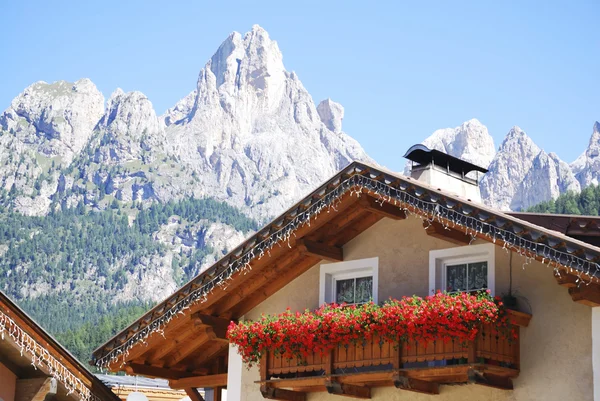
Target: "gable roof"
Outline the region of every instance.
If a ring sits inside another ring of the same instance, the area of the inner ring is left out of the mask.
[[[359,162],[353,162],[249,238],[205,271],[190,281],[127,328],[94,351],[93,362],[99,366],[119,370],[119,359],[123,365],[142,354],[134,349],[139,343],[145,343],[171,327],[178,328],[180,323],[171,323],[175,317],[199,311],[215,314],[221,313],[234,319],[242,315],[243,308],[220,308],[213,306],[220,302],[232,305],[232,290],[237,288],[249,308],[261,299],[249,294],[261,288],[248,280],[270,262],[271,266],[264,275],[274,281],[267,286],[271,290],[280,288],[297,276],[294,272],[276,271],[273,265],[292,265],[301,273],[301,268],[308,269],[320,260],[308,257],[293,259],[297,252],[310,255],[305,238],[324,238],[324,233],[313,235],[318,230],[328,232],[345,230],[343,239],[331,244],[339,247],[377,221],[357,212],[358,205],[379,216],[398,217],[412,214],[422,218],[425,224],[474,239],[479,237],[511,249],[525,256],[552,265],[556,271],[563,268],[573,272],[581,279],[596,280],[600,275],[600,248],[460,197],[410,178]],[[352,227],[347,224],[351,215],[355,217]],[[335,214],[337,220],[333,226],[329,223]],[[281,249],[288,250],[287,256]]]
[[[119,401],[118,397],[109,389],[49,334],[43,329],[6,295],[0,290],[0,329],[2,346],[13,350],[12,352],[4,351],[4,356],[10,363],[21,371],[33,369],[39,369],[47,375],[56,379],[66,390],[68,394],[74,393],[82,401]],[[21,368],[24,364],[27,368]]]

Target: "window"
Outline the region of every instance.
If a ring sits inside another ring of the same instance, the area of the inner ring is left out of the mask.
[[[334,303],[360,304],[372,301],[377,302],[378,272],[378,257],[365,259],[320,265],[320,282],[319,303]]]
[[[482,262],[455,264],[450,264],[445,266],[446,274],[446,281],[445,290],[448,292],[474,292],[488,289],[487,265],[487,261]]]
[[[429,269],[430,294],[439,290],[450,292],[471,292],[489,289],[493,295],[495,291],[494,284],[495,283],[494,258],[495,244],[484,244],[480,245],[473,245],[430,251],[430,258]]]

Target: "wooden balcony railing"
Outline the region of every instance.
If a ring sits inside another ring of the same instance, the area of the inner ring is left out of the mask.
[[[312,354],[301,360],[295,358],[289,359],[271,352],[263,356],[260,366],[263,395],[267,393],[266,398],[283,399],[289,398],[273,398],[273,394],[288,388],[302,392],[337,389],[344,387],[369,387],[390,385],[411,390],[432,393],[437,393],[438,384],[473,382],[504,388],[512,388],[511,378],[518,376],[520,365],[520,336],[519,327],[515,326],[517,338],[508,339],[493,325],[484,325],[480,331],[476,339],[466,343],[459,341],[437,341],[422,344],[417,341],[388,343],[375,337],[361,343],[338,347],[326,355]],[[527,325],[531,316],[522,313],[510,311],[514,321],[523,326]]]

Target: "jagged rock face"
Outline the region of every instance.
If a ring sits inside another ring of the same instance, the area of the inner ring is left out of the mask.
[[[83,79],[73,83],[60,81],[50,84],[43,82],[38,82],[26,88],[24,92],[14,99],[10,106],[0,117],[0,128],[11,133],[24,143],[32,145],[36,151],[49,157],[59,156],[64,164],[68,164],[83,148],[92,134],[94,127],[104,112],[104,98],[93,83],[88,79]]]
[[[559,159],[557,155],[553,153],[548,154],[542,150],[533,161],[530,169],[527,173],[518,187],[510,204],[510,210],[524,210],[528,207],[550,199],[555,199],[562,193],[569,191],[580,192],[580,187],[579,183],[575,178],[568,164]]]
[[[138,91],[125,93],[119,88],[111,96],[107,104],[107,109],[97,126],[102,142],[96,152],[95,162],[99,163],[118,162],[122,163],[142,159],[143,154],[158,150],[164,145],[164,131],[162,123],[158,119],[151,103],[145,95]]]
[[[342,132],[342,121],[344,117],[344,109],[342,105],[338,103],[334,102],[330,99],[325,100],[321,101],[317,108],[318,113],[321,120],[327,127],[332,132],[338,133]]]
[[[570,165],[582,187],[585,187],[591,184],[598,185],[600,176],[600,122],[595,122],[592,135],[590,139],[588,147],[584,153],[574,162]]]
[[[168,109],[165,113],[161,118],[165,126],[169,126],[176,123],[180,122],[190,114],[194,106],[198,91],[194,90],[185,97],[178,102],[174,107]]]
[[[435,149],[482,167],[487,168],[495,156],[495,147],[493,139],[489,133],[487,128],[476,119],[472,119],[455,128],[449,128],[437,130],[429,137],[423,141],[424,145],[431,149]]]
[[[509,132],[497,153],[480,185],[483,199],[491,206],[504,210],[522,210],[543,201],[558,197],[561,193],[568,190],[579,191],[580,187],[567,163],[562,162],[555,153],[548,154],[539,148],[520,128],[515,126]]]
[[[210,194],[240,207],[249,208],[253,216],[263,220],[276,215],[310,189],[353,160],[371,161],[358,143],[343,133],[330,130],[322,121],[312,99],[296,75],[285,70],[281,53],[277,45],[261,27],[255,26],[245,36],[234,33],[226,40],[200,73],[193,106],[187,116],[170,112],[165,121],[179,120],[167,127],[166,132],[170,153],[201,178],[194,190],[196,195]],[[187,110],[191,102],[189,97],[182,100],[175,109]]]

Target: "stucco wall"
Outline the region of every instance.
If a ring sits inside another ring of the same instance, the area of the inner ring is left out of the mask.
[[[373,388],[373,399],[388,400],[462,400],[466,399],[483,400],[593,400],[591,337],[591,308],[573,302],[566,289],[557,285],[550,268],[538,262],[531,263],[523,268],[524,259],[515,254],[512,261],[513,289],[519,296],[523,311],[532,310],[533,318],[529,327],[521,329],[521,374],[514,380],[515,390],[506,391],[475,385],[451,386],[441,386],[441,394],[437,396],[424,395],[390,388]],[[351,260],[379,256],[379,300],[413,294],[424,296],[429,292],[429,250],[454,247],[454,244],[428,236],[417,218],[410,218],[404,221],[382,220],[353,240],[344,247],[344,259]],[[278,292],[246,315],[246,319],[256,319],[263,313],[268,314],[279,313],[289,307],[295,310],[318,307],[319,281],[319,263]],[[509,280],[509,254],[500,247],[496,247],[495,255],[496,275],[496,294],[507,292]],[[256,367],[250,370],[244,368],[242,376],[242,400],[253,401],[263,400],[255,381],[260,378]],[[333,396],[326,393],[313,393],[308,396],[308,400],[338,400],[340,396]],[[475,243],[486,243],[479,240]]]
[[[7,367],[0,363],[0,398],[4,401],[14,401],[16,381],[16,377]]]

